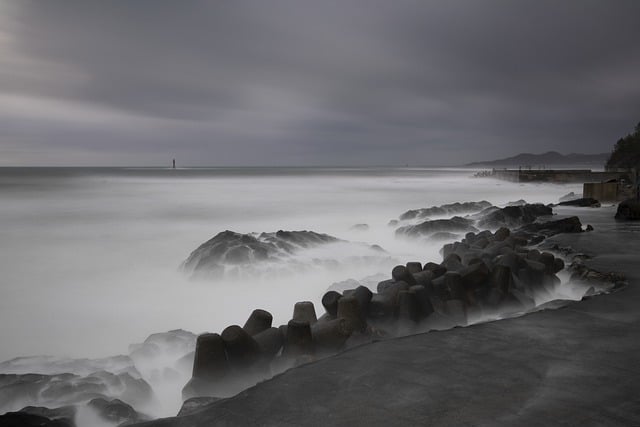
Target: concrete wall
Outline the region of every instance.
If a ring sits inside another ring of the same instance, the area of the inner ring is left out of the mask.
[[[560,183],[593,182],[600,182],[620,178],[622,174],[618,172],[593,172],[590,170],[526,170],[504,169],[494,169],[491,175],[495,178],[515,182],[545,182]]]
[[[619,200],[618,191],[619,184],[616,182],[612,183],[584,183],[583,188],[583,197],[588,197],[596,199],[601,202],[606,201],[615,201]]]

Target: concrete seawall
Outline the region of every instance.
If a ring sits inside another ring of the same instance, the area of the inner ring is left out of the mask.
[[[495,178],[513,182],[550,182],[554,183],[601,182],[620,178],[625,174],[618,172],[595,172],[587,169],[563,170],[527,170],[505,169],[493,169],[491,176]]]

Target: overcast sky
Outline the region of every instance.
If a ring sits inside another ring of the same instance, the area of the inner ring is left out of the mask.
[[[0,0],[0,165],[162,165],[177,157],[178,165],[443,165],[503,157],[521,152],[608,152],[618,137],[631,131],[640,118],[640,0],[568,1],[480,1],[358,1],[332,0],[180,1]]]

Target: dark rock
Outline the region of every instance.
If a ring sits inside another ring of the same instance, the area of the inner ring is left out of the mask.
[[[510,236],[510,231],[509,229],[505,227],[500,227],[494,234],[494,236],[495,240],[500,242],[505,240],[506,239]]]
[[[65,406],[51,409],[46,407],[27,406],[23,408],[18,412],[22,413],[44,417],[50,420],[58,420],[66,422],[70,425],[74,425],[74,422],[77,410],[75,406]]]
[[[619,203],[615,217],[616,220],[640,220],[640,201],[631,199]]]
[[[208,405],[212,403],[216,402],[221,399],[217,397],[194,397],[184,401],[180,410],[177,416],[183,416],[190,415],[196,413]]]
[[[424,219],[424,218],[432,216],[447,216],[466,213],[478,212],[491,206],[490,202],[484,201],[476,202],[455,203],[408,211],[404,213],[400,216],[400,220]]]
[[[243,265],[270,259],[277,259],[289,256],[301,249],[341,241],[335,237],[310,231],[279,231],[274,233],[248,234],[242,234],[227,230],[218,234],[194,250],[182,265],[183,270],[190,272],[220,272],[225,265]]]
[[[68,420],[62,419],[52,420],[43,416],[20,412],[10,412],[0,415],[0,427],[75,427],[74,423]]]
[[[328,314],[334,317],[337,315],[338,301],[342,296],[341,294],[335,291],[329,291],[324,294],[322,300],[322,304]]]
[[[557,205],[562,206],[567,206],[588,207],[600,207],[601,205],[599,201],[595,199],[591,198],[579,198],[575,199],[561,202]]]
[[[150,419],[148,416],[140,414],[131,406],[124,402],[118,399],[109,400],[98,398],[90,401],[87,405],[96,411],[99,416],[105,420],[114,423],[120,424],[127,423],[127,424],[147,421]]]
[[[593,226],[591,224],[587,224],[585,231],[589,232],[594,230]]]
[[[534,223],[523,226],[518,229],[518,232],[522,232],[531,234],[533,233],[541,235],[546,237],[550,237],[562,233],[578,233],[582,232],[582,225],[578,217],[574,216],[568,218],[540,223]]]
[[[552,208],[541,204],[527,204],[522,206],[509,206],[489,213],[478,221],[478,226],[485,228],[515,227],[530,223],[536,220],[538,217],[552,215]]]
[[[425,221],[417,225],[412,225],[400,227],[396,231],[396,236],[419,237],[428,236],[437,232],[446,232],[463,233],[477,230],[473,225],[474,221],[473,220],[455,216],[450,219],[442,219]]]
[[[261,309],[257,309],[252,312],[250,316],[242,328],[250,335],[255,335],[267,329],[271,328],[273,319],[272,315],[268,312]]]

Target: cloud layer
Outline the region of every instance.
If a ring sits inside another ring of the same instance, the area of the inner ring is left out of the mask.
[[[418,1],[173,1],[151,0],[101,2],[97,1],[15,0],[0,4],[0,165],[165,165],[175,156],[182,165],[424,165],[457,164],[529,151],[605,152],[640,119],[640,25],[640,1],[624,1]]]

